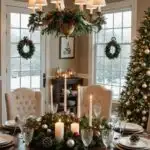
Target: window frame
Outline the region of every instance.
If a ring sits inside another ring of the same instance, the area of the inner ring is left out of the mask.
[[[137,22],[136,18],[137,12],[136,14],[137,10],[137,6],[136,8],[137,3],[136,0],[126,0],[124,1],[113,3],[107,4],[107,6],[103,8],[102,9],[102,13],[107,13],[116,12],[120,10],[125,10],[130,9],[132,14],[131,29],[131,40],[132,42],[136,34],[136,22]],[[89,77],[89,85],[97,83],[95,82],[96,80],[95,81],[96,73],[96,67],[95,63],[96,53],[95,48],[96,50],[95,43],[95,36],[93,32],[90,36],[89,34],[89,58],[88,56],[89,61],[87,62],[89,62],[88,66],[89,74],[88,73]],[[117,100],[113,100],[112,104],[113,103],[118,103],[119,101]]]

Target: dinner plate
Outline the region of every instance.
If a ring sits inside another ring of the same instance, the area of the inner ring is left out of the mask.
[[[145,149],[149,149],[150,147],[150,143],[149,145],[150,141],[150,140],[148,140],[145,138],[141,137],[139,141],[135,144],[133,144],[131,143],[129,137],[130,139],[129,135],[128,137],[121,137],[118,143],[120,145],[122,145],[120,146],[128,149],[133,149],[131,150],[136,149],[140,149],[144,150]]]
[[[0,134],[0,148],[3,148],[14,144],[14,137],[6,134]]]
[[[5,126],[12,127],[16,127],[16,123],[15,120],[9,120],[5,122]]]

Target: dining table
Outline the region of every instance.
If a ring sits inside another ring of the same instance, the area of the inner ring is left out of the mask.
[[[4,134],[8,134],[14,137],[14,144],[11,146],[7,148],[3,148],[2,150],[36,150],[38,149],[30,148],[30,147],[25,145],[25,143],[21,137],[20,138],[20,133],[14,134],[14,133],[7,130],[1,127],[0,128],[0,133]],[[121,150],[116,148],[117,147],[112,146],[111,148],[107,149],[105,147],[101,148],[103,147],[99,147],[88,149],[89,150]],[[149,140],[150,138],[150,134],[145,133],[146,136]],[[120,134],[117,132],[116,131],[114,135],[118,135],[117,136]],[[116,138],[115,140],[117,140]]]

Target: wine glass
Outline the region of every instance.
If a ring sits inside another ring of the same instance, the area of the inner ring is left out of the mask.
[[[102,133],[102,140],[106,148],[106,149],[110,147],[112,143],[113,139],[113,132],[110,130],[103,130]]]
[[[88,150],[88,148],[91,142],[92,142],[93,136],[93,130],[91,129],[82,129],[81,132],[81,138],[84,145],[87,150]]]
[[[58,109],[58,104],[54,103],[56,104],[53,104],[53,112],[54,114],[57,113]]]
[[[98,118],[100,116],[101,110],[101,106],[99,105],[95,105],[97,104],[93,105],[93,112],[95,117]]]
[[[113,110],[111,117],[110,118],[110,122],[112,126],[113,130],[115,128],[117,123],[118,123],[119,119],[118,112],[114,111]]]

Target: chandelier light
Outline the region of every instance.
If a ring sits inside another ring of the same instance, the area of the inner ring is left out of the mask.
[[[101,7],[103,7],[106,5],[105,0],[75,0],[74,3],[75,5],[79,6],[79,9],[71,9],[65,8],[65,5],[64,0],[50,0],[50,3],[56,5],[56,9],[45,13],[42,11],[42,7],[48,5],[47,0],[29,0],[28,8],[34,9],[32,10],[38,9],[36,12],[32,13],[29,19],[29,24],[28,24],[30,31],[34,32],[34,30],[42,26],[42,33],[51,34],[56,33],[56,36],[64,34],[64,35],[68,36],[72,35],[76,36],[84,34],[88,34],[95,30],[95,27],[97,27],[97,31],[101,31],[102,26],[105,22],[104,18],[101,12],[100,11]],[[88,14],[88,11],[85,10],[90,10]]]

